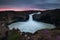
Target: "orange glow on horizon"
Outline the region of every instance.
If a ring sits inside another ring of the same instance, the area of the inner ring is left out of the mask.
[[[0,8],[0,11],[6,11],[10,10],[17,11],[25,11],[32,10],[36,10],[45,11],[47,9],[43,9],[33,8]]]

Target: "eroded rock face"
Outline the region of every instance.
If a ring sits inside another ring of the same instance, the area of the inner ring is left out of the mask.
[[[29,15],[18,15],[12,18],[13,20],[16,19],[16,21],[27,21],[29,19]]]
[[[9,25],[16,22],[23,22],[28,21],[29,17],[29,15],[19,15],[18,17],[18,15],[14,17],[13,16],[12,20],[9,20],[13,22],[8,23],[8,25]]]
[[[33,19],[37,21],[41,21],[47,23],[53,24],[57,26],[59,26],[60,24],[60,17],[59,19],[60,15],[60,9],[56,9],[54,10],[48,10],[43,12],[39,15],[35,14],[34,16],[33,14]]]

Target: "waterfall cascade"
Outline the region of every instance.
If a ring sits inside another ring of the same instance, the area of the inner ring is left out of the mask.
[[[20,29],[21,32],[27,32],[34,33],[38,30],[45,29],[51,29],[56,27],[54,25],[41,22],[39,22],[33,21],[32,15],[37,14],[35,13],[31,14],[28,16],[30,17],[28,21],[24,22],[17,22],[10,25],[9,24],[9,29],[14,29],[12,28],[18,29],[16,28]],[[40,14],[40,12],[36,13],[39,14]]]

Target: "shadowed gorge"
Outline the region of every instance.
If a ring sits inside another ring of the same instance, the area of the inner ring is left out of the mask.
[[[60,15],[59,12],[60,14],[60,9],[53,9],[53,10],[39,11],[35,10],[37,11],[33,10],[35,11],[31,10],[27,11],[1,11],[0,14],[0,40],[60,40],[60,17],[59,19]],[[9,25],[10,25],[10,26],[9,27]]]
[[[20,21],[12,24],[10,25],[9,26],[10,29],[14,29],[13,28],[17,29],[17,28],[21,30],[21,32],[28,32],[33,33],[37,31],[37,30],[44,29],[51,29],[56,27],[54,25],[41,22],[34,21],[32,15],[36,14],[40,14],[42,13],[39,12],[35,13],[29,14],[29,20],[25,22],[20,22]]]

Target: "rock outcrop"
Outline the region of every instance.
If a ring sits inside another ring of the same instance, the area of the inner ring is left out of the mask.
[[[29,19],[29,15],[18,15],[14,17],[11,19],[18,21],[27,21]]]
[[[34,16],[33,14],[33,19],[37,21],[40,21],[41,23],[41,21],[46,23],[55,24],[53,25],[59,26],[60,24],[60,9],[56,9],[54,10],[50,10],[44,11],[39,15],[35,14]]]

